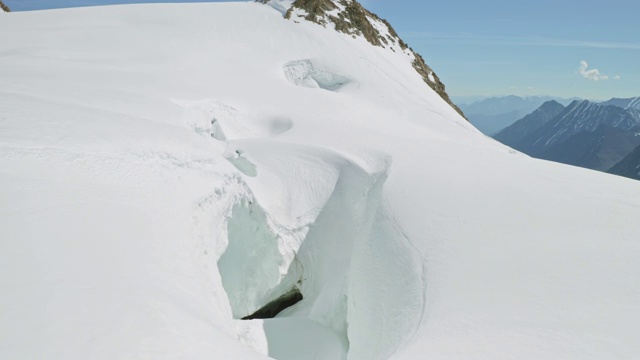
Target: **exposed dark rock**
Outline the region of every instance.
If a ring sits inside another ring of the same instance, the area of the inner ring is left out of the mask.
[[[7,6],[0,0],[0,9],[4,10],[5,12],[9,12],[11,11],[9,7]]]
[[[294,305],[304,299],[299,289],[296,288],[275,300],[270,302],[266,305],[252,314],[242,318],[242,320],[262,319],[266,319],[273,318],[281,312],[286,309]]]
[[[466,118],[464,114],[460,108],[452,102],[447,93],[444,85],[436,74],[424,61],[421,55],[415,52],[411,49],[416,58],[413,63],[414,68],[422,77],[425,82],[437,93],[451,106],[461,115]],[[433,78],[433,83],[429,77],[429,73]]]

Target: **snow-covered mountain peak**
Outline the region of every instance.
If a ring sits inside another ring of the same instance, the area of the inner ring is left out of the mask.
[[[546,112],[550,110],[551,109],[555,109],[561,107],[563,107],[564,106],[557,101],[555,100],[549,100],[541,105],[538,109],[535,110],[535,112]]]
[[[616,106],[604,103],[600,104],[585,100],[577,100],[568,105],[564,113],[558,120],[558,125],[566,126],[571,128],[573,133],[587,129],[594,129],[602,125],[611,126],[617,128],[628,129],[637,126],[640,120],[633,109],[626,109]]]
[[[421,55],[416,52],[403,41],[387,20],[381,18],[364,8],[361,4],[354,0],[256,0],[258,2],[270,5],[282,13],[285,18],[297,22],[304,20],[312,22],[325,27],[332,27],[337,31],[354,37],[362,37],[375,46],[386,48],[392,51],[405,54],[412,65],[426,83],[459,113],[464,116],[463,112],[452,102],[446,91],[445,86],[436,74],[425,62]]]

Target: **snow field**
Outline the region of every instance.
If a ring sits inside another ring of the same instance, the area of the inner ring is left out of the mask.
[[[633,359],[639,352],[638,274],[640,195],[638,182],[528,158],[481,135],[432,91],[414,70],[406,53],[383,49],[314,24],[289,21],[271,7],[253,3],[119,6],[7,14],[0,23],[0,297],[0,357],[7,358],[337,359],[360,360],[395,359]],[[273,319],[238,321],[294,288],[298,288],[305,298]]]

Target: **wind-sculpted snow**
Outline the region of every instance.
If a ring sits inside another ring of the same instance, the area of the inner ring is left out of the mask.
[[[206,134],[220,141],[253,138],[260,138],[277,136],[289,130],[293,127],[293,121],[284,116],[266,116],[258,113],[254,113],[249,110],[239,110],[221,101],[217,100],[190,101],[174,100],[175,103],[185,108],[183,120],[187,126],[191,128],[198,133]]]
[[[288,21],[273,7],[252,3],[183,3],[85,8],[4,14],[0,26],[0,325],[0,357],[10,359],[210,359],[275,360],[556,359],[634,359],[640,352],[638,302],[640,192],[635,181],[528,158],[482,135],[427,85],[404,54],[304,21]],[[337,84],[330,76],[341,75],[352,81],[334,91],[296,87],[283,72],[285,63],[310,58],[312,67],[299,80],[320,70],[331,74],[323,86]],[[266,319],[240,320],[257,314]]]
[[[283,357],[280,350],[271,351],[271,342],[278,343],[284,335],[267,332],[272,320],[264,320],[239,328],[251,335],[243,340],[255,349],[283,359],[334,358],[336,349],[340,350],[342,358],[364,359],[387,358],[418,325],[419,318],[411,318],[423,308],[422,278],[420,261],[412,258],[410,245],[395,223],[388,221],[380,203],[383,186],[391,166],[391,159],[383,154],[368,154],[363,165],[336,152],[316,147],[282,142],[271,143],[267,133],[262,132],[265,138],[255,138],[261,124],[250,111],[241,112],[219,101],[193,102],[177,102],[185,108],[184,121],[197,134],[226,149],[221,155],[248,177],[244,182],[246,195],[237,199],[226,221],[227,246],[216,264],[235,319],[246,319],[266,305],[294,291],[301,293],[302,301],[283,311],[283,315],[307,319],[292,327],[278,325],[274,328],[285,329],[300,338],[299,329],[307,329],[312,322],[325,326],[328,343],[314,352],[308,350],[303,358],[297,351]],[[279,223],[278,218],[260,205],[260,199],[273,198],[278,186],[251,188],[257,183],[264,184],[266,179],[296,177],[286,173],[292,168],[317,175],[300,177],[294,185],[281,190],[285,193],[296,193],[295,187],[305,187],[299,192],[313,192],[316,198],[302,202],[315,205],[304,213],[305,222],[294,226]],[[395,290],[396,294],[390,302],[371,301],[374,289],[381,291]],[[391,250],[408,261],[388,266],[384,255]],[[221,133],[207,127],[210,118],[234,136],[212,136]],[[380,268],[386,269],[375,282],[367,281]],[[384,307],[389,314],[375,314],[380,305]],[[393,334],[378,333],[375,328],[384,328]],[[266,338],[260,337],[257,327],[262,326]],[[369,339],[376,337],[378,341],[372,346]],[[384,282],[388,276],[394,280]]]
[[[286,76],[289,81],[298,86],[313,88],[321,88],[327,90],[334,91],[351,81],[347,77],[316,68],[311,60],[299,60],[297,61],[288,62],[283,68]]]

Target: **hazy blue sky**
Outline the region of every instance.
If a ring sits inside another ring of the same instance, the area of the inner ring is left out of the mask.
[[[450,94],[455,96],[474,95],[533,95],[544,94],[568,97],[601,98],[640,96],[640,0],[583,1],[565,0],[449,0],[445,1],[409,0],[363,0],[363,5],[380,16],[389,20],[404,40],[422,55],[444,81]],[[14,11],[74,6],[137,2],[180,2],[163,0],[3,0]]]

